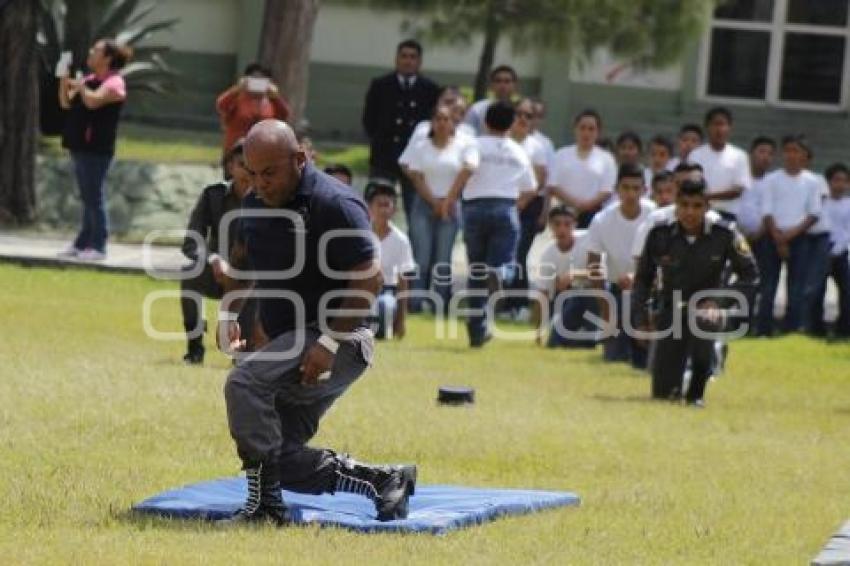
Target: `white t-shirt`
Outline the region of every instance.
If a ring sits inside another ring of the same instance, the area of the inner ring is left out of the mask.
[[[546,151],[548,160],[549,162],[554,156],[555,152],[555,148],[553,143],[551,139],[539,130],[535,130],[532,135],[537,141],[541,143]]]
[[[831,251],[831,255],[839,255],[847,251],[850,246],[850,195],[839,199],[828,198],[823,205],[823,214],[828,220],[830,227],[830,239],[832,244]]]
[[[646,199],[640,199],[640,214],[635,219],[627,219],[622,213],[620,203],[612,204],[595,215],[588,229],[586,251],[603,255],[607,273],[606,278],[611,281],[616,282],[620,277],[634,272],[635,263],[632,251],[634,239],[640,227],[657,207],[653,202]]]
[[[751,188],[743,193],[739,205],[737,219],[737,224],[744,235],[752,235],[758,232],[762,225],[763,221],[762,208],[763,195],[765,188],[765,182],[769,173],[759,178],[753,178]]]
[[[529,280],[532,288],[547,294],[550,299],[554,297],[555,281],[559,275],[571,273],[575,270],[586,270],[587,249],[585,245],[586,237],[585,231],[575,230],[573,247],[566,251],[561,251],[554,240],[548,243],[540,255],[536,264],[529,266]]]
[[[661,208],[657,208],[649,214],[647,218],[641,225],[635,235],[632,248],[632,254],[634,258],[639,258],[642,254],[649,233],[654,226],[661,224],[671,223],[676,221],[676,205],[672,204]],[[708,210],[705,215],[705,220],[708,225],[720,221],[722,218],[715,210]]]
[[[559,149],[554,155],[550,169],[548,185],[560,187],[570,196],[583,200],[588,200],[594,198],[602,192],[614,192],[616,184],[617,172],[617,166],[612,154],[598,147],[594,147],[585,159],[580,159],[576,144]]]
[[[828,234],[831,230],[831,225],[828,217],[822,213],[816,222],[807,232],[807,234]],[[812,172],[819,184],[819,191],[821,206],[821,210],[823,210],[823,206],[830,197],[830,193],[828,183],[823,175]]]
[[[709,144],[705,144],[693,150],[688,157],[688,162],[702,166],[706,185],[706,193],[711,194],[728,190],[734,186],[742,187],[746,192],[752,184],[749,156],[741,149],[731,144],[727,143],[722,151],[715,151]],[[737,215],[740,198],[729,200],[715,200],[711,202],[714,209]]]
[[[539,140],[532,135],[529,135],[519,144],[527,154],[533,165],[546,167],[548,164],[548,159],[545,147]]]
[[[463,192],[463,200],[471,200],[485,198],[494,198],[517,199],[522,192],[535,192],[537,185],[530,160],[522,147],[510,138],[486,135],[478,137],[469,154],[469,161],[474,172],[468,181]]]
[[[410,142],[398,161],[412,170],[422,174],[434,197],[439,198],[445,198],[460,171],[464,168],[470,168],[474,166],[473,157],[473,139],[455,137],[443,148],[436,148],[431,139],[426,137]]]
[[[380,263],[385,285],[394,286],[398,284],[399,276],[412,271],[416,268],[409,239],[400,229],[390,222],[390,231],[380,242]]]
[[[409,144],[422,139],[428,139],[432,124],[431,120],[423,120],[416,125],[409,141]],[[459,123],[455,129],[455,137],[460,139],[471,140],[476,137],[476,132],[472,127],[465,123]],[[400,158],[399,162],[406,165]]]
[[[548,177],[548,168],[550,160],[545,147],[537,138],[532,135],[529,135],[519,144],[526,153],[530,160],[533,167],[543,167],[546,172],[546,176]]]
[[[765,185],[763,191],[762,213],[764,217],[772,216],[777,227],[781,230],[787,230],[801,223],[809,215],[820,217],[822,205],[822,183],[814,173],[804,170],[794,176],[789,175],[785,170],[777,170],[769,175],[765,180]]]
[[[486,113],[493,101],[490,99],[482,99],[472,104],[468,109],[464,118],[464,123],[471,127],[475,133],[475,135],[482,135],[484,132]]]

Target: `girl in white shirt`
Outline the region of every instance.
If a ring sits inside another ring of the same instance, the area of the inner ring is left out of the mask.
[[[547,183],[553,195],[578,212],[577,228],[586,228],[594,216],[611,198],[616,184],[617,168],[614,158],[610,153],[596,145],[601,133],[602,124],[600,115],[595,110],[585,110],[578,114],[574,121],[575,145],[562,148],[556,152],[551,164],[550,177]]]
[[[459,229],[458,212],[441,217],[442,207],[454,180],[462,170],[470,168],[474,141],[456,136],[451,106],[441,105],[436,108],[431,123],[430,133],[426,137],[411,141],[399,160],[417,191],[413,204],[409,230],[416,236],[412,238],[414,256],[419,272],[413,286],[414,290],[428,291],[433,281],[435,291],[443,301],[435,306],[444,310],[448,305],[451,289],[451,253]],[[422,297],[411,297],[411,311],[417,312],[421,309]]]
[[[535,115],[534,101],[529,98],[524,98],[515,105],[516,117],[509,136],[522,147],[531,162],[537,183],[537,193],[520,212],[520,235],[516,259],[518,271],[512,286],[514,290],[528,290],[527,261],[528,255],[535,237],[545,228],[547,211],[545,190],[549,159],[547,149],[534,134],[533,130]],[[517,314],[527,305],[528,300],[518,296],[508,298],[507,306]]]

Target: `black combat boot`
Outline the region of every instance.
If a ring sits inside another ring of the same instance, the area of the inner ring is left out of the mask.
[[[217,522],[218,526],[237,526],[241,524],[267,523],[279,526],[283,526],[290,523],[291,519],[282,498],[278,467],[270,462],[245,467],[248,489],[248,493],[244,507],[238,511],[231,517]]]
[[[375,505],[378,521],[385,521],[405,519],[408,514],[409,497],[414,494],[417,474],[416,466],[371,466],[362,464],[344,455],[337,456],[336,479],[335,491],[359,494],[371,499]]]
[[[205,349],[203,345],[203,336],[197,338],[188,340],[187,354],[182,358],[187,365],[201,365],[204,359]]]

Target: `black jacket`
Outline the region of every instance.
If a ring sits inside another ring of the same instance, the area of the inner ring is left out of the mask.
[[[182,253],[189,259],[206,262],[208,256],[213,253],[221,254],[219,238],[219,232],[222,219],[227,212],[240,209],[241,202],[228,183],[222,182],[205,187],[190,215],[188,230],[196,232],[204,243],[203,247],[199,248],[195,239],[187,235],[182,246]],[[229,226],[229,240],[232,247],[238,223],[234,217]]]
[[[70,108],[66,112],[62,141],[62,146],[72,151],[80,151],[101,154],[114,155],[119,122],[124,102],[116,102],[108,104],[96,109],[91,109],[85,106],[80,95],[72,99]],[[95,91],[103,82],[96,78],[92,78],[85,82],[85,86]]]
[[[632,322],[637,326],[643,324],[647,317],[647,307],[651,289],[659,271],[661,280],[659,310],[670,312],[676,300],[687,302],[698,291],[720,289],[722,285],[724,267],[729,261],[737,278],[732,288],[742,293],[751,305],[759,278],[755,260],[746,240],[738,231],[725,221],[710,222],[706,220],[705,230],[693,243],[689,243],[679,221],[661,222],[651,229],[638,264],[632,298]],[[681,297],[673,298],[676,291],[681,292]]]
[[[365,131],[370,140],[370,164],[373,168],[396,173],[399,167],[397,161],[407,144],[416,124],[431,117],[438,95],[438,86],[425,76],[417,75],[414,85],[408,90],[403,90],[396,73],[392,73],[373,79],[367,92],[362,120]]]

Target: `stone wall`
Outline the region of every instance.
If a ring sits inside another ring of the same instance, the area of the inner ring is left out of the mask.
[[[221,179],[220,168],[208,165],[175,164],[161,165],[152,163],[115,160],[111,166],[106,183],[107,198],[111,235],[139,237],[154,229],[185,228],[189,214],[201,191],[204,187]],[[79,226],[81,205],[70,158],[40,155],[37,160],[36,181],[38,222],[43,228],[75,231]]]

